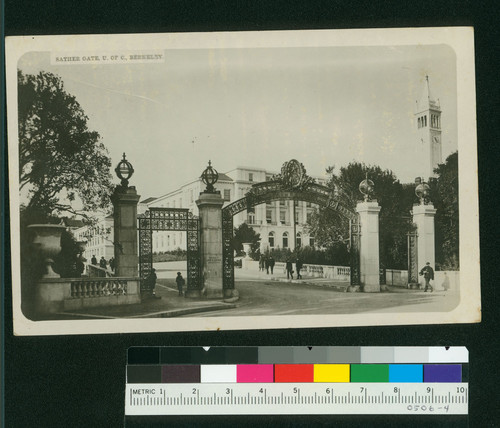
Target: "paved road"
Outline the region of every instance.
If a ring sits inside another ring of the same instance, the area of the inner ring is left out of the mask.
[[[207,316],[246,316],[269,315],[344,314],[376,312],[433,312],[448,311],[452,309],[458,304],[459,298],[457,294],[442,292],[426,293],[419,291],[396,290],[380,293],[347,293],[316,285],[302,284],[274,281],[264,281],[258,279],[237,281],[236,286],[240,294],[240,299],[236,308],[228,311],[210,312]],[[206,316],[202,314],[197,316]]]
[[[271,276],[261,272],[241,269],[235,269],[236,287],[241,295],[236,308],[224,311],[210,312],[206,314],[199,314],[195,316],[234,316],[324,314],[381,313],[412,312],[439,312],[452,310],[460,301],[457,292],[450,291],[446,292],[440,291],[432,293],[396,288],[392,288],[390,292],[372,293],[346,293],[327,287],[329,281],[320,279],[316,285],[294,282],[294,283],[271,280]],[[167,263],[154,263],[160,282],[165,289],[174,292],[176,287],[174,280],[177,271],[181,271],[185,277],[186,262],[169,262]],[[273,277],[283,279],[287,276],[278,270]],[[309,278],[312,283],[316,280]]]

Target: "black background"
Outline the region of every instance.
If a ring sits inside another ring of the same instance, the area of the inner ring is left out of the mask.
[[[2,269],[4,289],[4,368],[4,423],[6,427],[117,427],[123,425],[126,350],[129,346],[152,345],[159,346],[240,345],[407,346],[466,345],[470,352],[470,426],[485,427],[500,426],[498,411],[499,321],[500,285],[497,265],[498,255],[498,166],[499,69],[498,48],[499,40],[497,3],[492,1],[380,1],[362,2],[336,1],[193,1],[44,0],[8,0],[4,2],[5,35],[219,31],[438,26],[475,26],[477,125],[479,161],[479,187],[481,222],[482,323],[471,325],[446,325],[246,331],[34,337],[13,337],[12,332],[11,286],[9,273]],[[222,425],[255,426],[328,426],[334,424],[344,426],[459,426],[463,418],[424,418],[314,416],[310,417],[289,417],[201,418],[189,417],[147,420],[155,426],[218,426]],[[3,267],[10,267],[9,241],[6,134],[4,130],[2,150],[3,230]],[[135,420],[129,420],[128,426],[139,426]]]

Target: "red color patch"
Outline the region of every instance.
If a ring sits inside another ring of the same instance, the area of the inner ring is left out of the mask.
[[[274,382],[314,382],[314,364],[276,364],[275,367]]]

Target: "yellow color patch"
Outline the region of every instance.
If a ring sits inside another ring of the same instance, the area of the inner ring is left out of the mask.
[[[314,364],[314,382],[350,382],[350,364]]]

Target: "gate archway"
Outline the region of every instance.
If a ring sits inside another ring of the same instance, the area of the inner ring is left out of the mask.
[[[355,286],[360,286],[360,232],[359,215],[340,204],[331,190],[325,186],[316,183],[313,178],[308,176],[303,165],[293,158],[292,160],[284,163],[281,169],[281,173],[274,176],[268,181],[254,184],[244,197],[228,205],[222,209],[222,223],[223,289],[234,289],[234,256],[231,244],[233,233],[233,219],[234,215],[258,205],[278,200],[289,200],[310,202],[340,213],[349,219],[350,245],[350,285]]]
[[[150,208],[147,212],[138,218],[139,246],[139,275],[141,279],[141,293],[151,293],[152,291],[148,286],[144,280],[151,272],[153,265],[153,241],[152,236],[154,231],[177,231],[186,232],[187,270],[187,293],[198,291],[202,288],[201,283],[200,229],[200,220],[187,209],[175,208]]]

